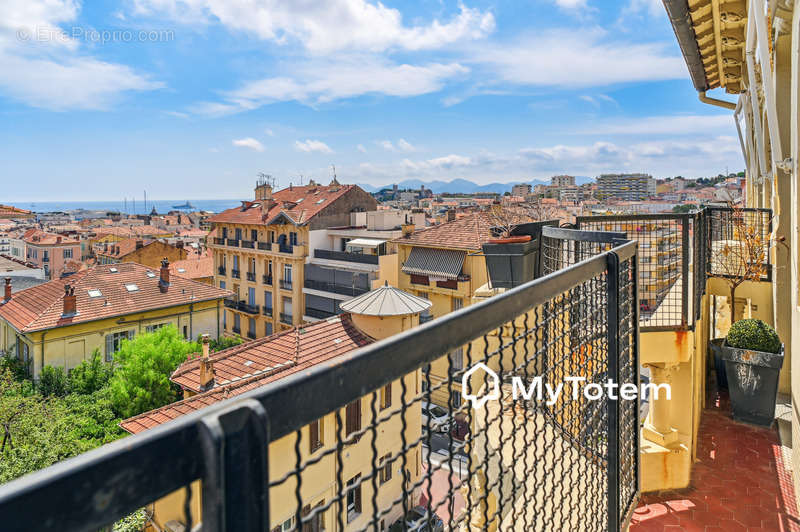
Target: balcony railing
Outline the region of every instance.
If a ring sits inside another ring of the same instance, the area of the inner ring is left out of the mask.
[[[256,273],[254,272],[247,272],[246,274],[246,278],[248,281],[255,282],[256,278]]]
[[[240,270],[236,269],[232,269],[231,272],[231,276],[234,278],[239,279],[240,277]]]
[[[234,300],[230,299],[225,299],[224,302],[224,306],[228,308],[236,309],[238,304],[238,302]]]
[[[217,245],[224,245],[226,239],[224,238],[218,237],[214,237],[213,239],[213,243]]]
[[[306,307],[304,312],[307,316],[320,319],[325,319],[336,315],[336,313],[328,311],[311,308]]]
[[[223,266],[219,266],[217,270],[219,275],[226,275],[226,268]]]
[[[280,320],[282,323],[291,325],[293,322],[293,316],[292,314],[280,313]]]
[[[337,251],[321,249],[315,249],[314,254],[315,258],[333,260],[352,262],[366,264],[379,265],[379,255],[372,255]]]
[[[288,290],[291,290],[293,285],[291,280],[280,279],[280,288]]]
[[[306,279],[304,282],[304,287],[312,289],[334,293],[343,295],[356,296],[361,295],[370,291],[368,288],[354,287],[356,286],[338,284],[310,279]]]
[[[0,487],[0,521],[7,532],[97,530],[174,491],[187,487],[182,524],[189,531],[198,524],[195,501],[202,503],[202,529],[249,531],[273,529],[288,515],[296,516],[295,529],[313,528],[324,516],[326,529],[345,530],[347,515],[343,508],[360,501],[357,529],[380,529],[382,520],[402,516],[406,510],[421,504],[429,514],[448,512],[447,530],[488,528],[483,519],[499,530],[625,530],[639,495],[639,394],[625,401],[616,394],[601,394],[597,401],[578,400],[547,406],[541,402],[511,401],[510,379],[541,375],[549,384],[577,372],[598,387],[611,380],[620,387],[638,384],[638,338],[636,248],[635,243],[585,241],[597,254],[557,258],[566,267],[382,342],[373,343],[324,364],[315,365],[239,396],[173,419],[158,428],[117,441]],[[495,369],[497,380],[475,373],[468,382],[469,392],[477,395],[496,389],[501,396],[477,410],[448,401],[444,408],[451,419],[459,415],[472,430],[459,441],[453,432],[437,435],[450,452],[445,460],[435,460],[431,450],[432,426],[420,427],[420,401],[432,402],[434,392],[446,397],[459,392],[462,371],[439,383],[430,382],[429,364],[464,344],[470,367],[479,362]],[[327,431],[323,447],[310,457],[307,425],[333,413],[340,424],[337,430]],[[322,456],[339,465],[333,488],[318,498]],[[378,391],[401,378],[401,398],[376,414]],[[366,465],[357,476],[342,479],[341,464],[355,453]],[[345,409],[359,400],[358,427],[345,423]],[[388,455],[376,447],[376,438],[388,439],[395,445]],[[464,462],[456,469],[455,445],[468,449]],[[280,475],[267,470],[267,463],[281,463]],[[566,249],[550,241],[547,250]],[[290,445],[269,444],[290,437]]]
[[[266,251],[270,251],[271,249],[271,243],[265,242],[258,242],[257,245],[257,249]]]
[[[273,313],[273,307],[262,306],[262,312],[265,316],[272,317]]]
[[[232,332],[236,334],[240,334],[241,332],[241,328],[236,326],[233,326],[232,328]]]
[[[255,247],[255,242],[251,240],[241,240],[241,247],[243,248],[254,249]]]
[[[239,301],[237,307],[241,311],[250,314],[259,314],[259,305],[251,305],[243,301]]]
[[[273,276],[264,274],[262,277],[263,284],[268,285],[272,285],[272,277]]]
[[[253,331],[248,331],[247,333],[247,337],[251,339],[255,339],[256,337],[256,333]]]
[[[228,238],[227,241],[227,245],[233,247],[239,247],[239,240],[235,239]]]

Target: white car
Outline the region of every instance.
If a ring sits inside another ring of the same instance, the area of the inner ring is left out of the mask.
[[[443,408],[437,405],[422,401],[421,404],[422,424],[423,428],[427,428],[430,419],[430,429],[436,431],[446,433],[450,430],[452,423],[447,411]]]

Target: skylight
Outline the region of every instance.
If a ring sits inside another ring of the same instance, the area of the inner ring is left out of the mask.
[[[301,203],[305,198],[302,198],[302,197],[295,201],[296,205],[297,204]]]
[[[139,290],[139,288],[136,284],[130,283],[132,284],[126,284],[125,287],[128,292],[134,292]]]
[[[111,267],[109,270],[109,272],[113,273],[117,273],[118,271],[118,269],[114,267]]]
[[[178,268],[177,272],[178,271],[180,273],[184,273],[187,271],[183,268]]]
[[[102,293],[100,290],[96,289],[91,289],[87,291],[90,298],[102,297]]]
[[[325,200],[325,198],[323,198],[319,199],[316,203],[316,204],[320,204],[324,202]]]
[[[151,271],[147,271],[146,274],[147,277],[150,278],[154,278],[156,277],[155,273]]]

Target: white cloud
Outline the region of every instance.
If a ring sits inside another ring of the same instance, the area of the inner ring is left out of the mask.
[[[115,102],[122,93],[129,91],[143,91],[161,88],[164,84],[137,73],[125,65],[105,62],[81,53],[79,42],[59,28],[59,24],[75,20],[79,11],[79,2],[72,0],[5,0],[0,6],[0,93],[31,106],[54,110],[81,109],[105,109]]]
[[[384,150],[392,152],[403,152],[407,153],[416,151],[417,148],[403,138],[401,138],[394,143],[389,140],[385,140],[375,141],[375,145],[376,144],[384,149]]]
[[[554,0],[556,5],[560,8],[566,10],[571,11],[586,8],[587,6],[586,0]]]
[[[404,139],[402,138],[397,141],[397,146],[400,151],[407,152],[411,152],[416,151],[416,148],[411,144]]]
[[[384,140],[380,141],[376,141],[374,142],[385,150],[393,152],[397,150],[396,149],[392,142],[388,140]]]
[[[251,137],[248,137],[240,139],[235,139],[231,142],[234,146],[247,148],[259,152],[263,152],[265,148],[261,142]]]
[[[292,66],[288,75],[249,82],[225,95],[227,101],[223,103],[204,102],[195,106],[194,111],[204,114],[215,115],[253,109],[275,102],[295,100],[308,105],[313,105],[370,94],[379,94],[401,97],[415,96],[440,90],[447,79],[466,74],[469,69],[456,63],[446,64],[435,63],[424,65],[396,64],[373,57],[348,57],[330,61],[310,61]]]
[[[580,134],[629,135],[685,135],[706,133],[711,130],[716,131],[724,131],[730,134],[735,133],[733,116],[729,114],[722,115],[716,114],[714,115],[677,115],[653,116],[621,119],[596,123],[588,123],[581,127]]]
[[[515,42],[474,47],[470,60],[464,62],[487,69],[486,79],[492,79],[494,84],[508,83],[525,86],[578,88],[602,86],[619,83],[681,79],[686,79],[686,67],[680,56],[672,52],[672,43],[638,43],[613,39],[602,29],[589,29],[577,32],[573,29],[559,29],[519,39]]]
[[[295,141],[294,145],[296,150],[308,153],[312,152],[329,154],[334,152],[328,145],[323,142],[316,140],[307,139],[307,140],[303,142],[299,141]]]
[[[140,14],[169,17],[183,23],[219,23],[234,31],[243,31],[251,35],[280,44],[296,41],[313,53],[324,54],[342,50],[383,51],[392,48],[411,50],[435,49],[457,41],[481,39],[495,30],[495,20],[492,14],[460,5],[458,13],[447,21],[436,19],[426,24],[406,25],[399,10],[365,0],[294,1],[268,0],[257,2],[250,0],[135,0],[135,10]]]
[[[357,146],[357,150],[362,153],[367,153],[367,151],[363,144],[358,144]]]
[[[264,130],[266,131],[265,132],[268,136],[273,137],[275,136],[275,134],[273,130],[268,128]]]

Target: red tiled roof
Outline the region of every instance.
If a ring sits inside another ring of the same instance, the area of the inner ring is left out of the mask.
[[[0,217],[4,217],[13,216],[17,217],[22,216],[32,216],[32,212],[28,210],[21,209],[13,206],[0,204]]]
[[[20,332],[31,332],[157,309],[195,302],[219,299],[231,295],[230,291],[220,289],[213,286],[172,275],[167,293],[161,293],[159,286],[159,271],[134,263],[119,264],[98,266],[75,273],[66,278],[54,280],[16,293],[10,301],[0,306],[0,317],[6,320]],[[65,285],[73,286],[77,300],[77,316],[62,318],[64,289]],[[90,298],[89,290],[99,290],[101,295]],[[139,290],[130,291],[125,287],[129,284],[135,284]],[[154,275],[148,276],[147,271]]]
[[[170,264],[170,269],[173,274],[192,279],[207,278],[213,276],[213,258],[208,252],[201,256],[192,255],[194,258],[176,261]]]
[[[223,400],[269,384],[287,376],[327,361],[375,341],[360,331],[353,324],[348,313],[299,327],[224,350],[211,355],[215,376],[212,389],[194,396],[139,415],[123,421],[119,424],[123,429],[134,434]],[[195,358],[184,363],[172,374],[172,380],[187,389],[199,391],[199,360]]]
[[[38,245],[79,245],[80,241],[77,239],[68,238],[61,235],[50,233],[37,229],[30,229],[24,233],[23,239],[27,244]]]
[[[213,223],[235,223],[259,225],[269,223],[282,213],[289,217],[296,224],[301,225],[309,222],[316,214],[352,189],[356,188],[356,185],[336,185],[332,186],[314,185],[294,186],[273,193],[273,199],[276,203],[269,211],[266,217],[262,216],[260,203],[253,201],[243,201],[242,206],[226,210],[208,219]]]
[[[486,213],[475,213],[453,221],[417,231],[408,237],[400,237],[391,241],[400,244],[405,244],[417,246],[474,250],[480,249],[483,243],[491,238],[490,232],[491,224],[489,217]]]

